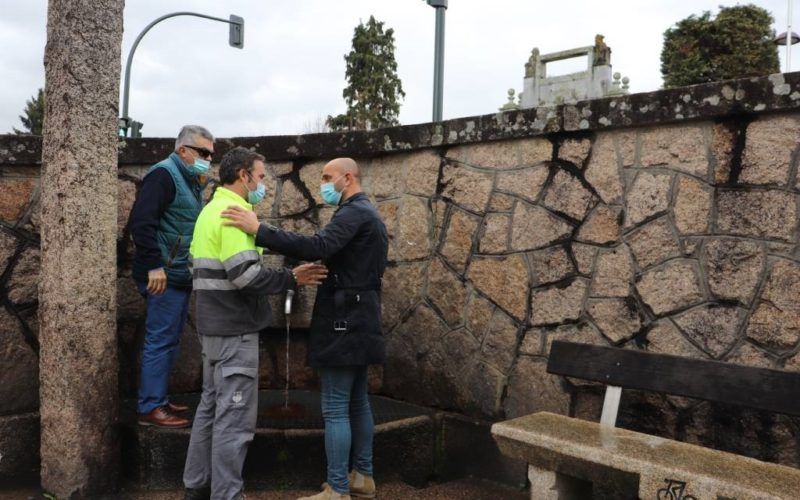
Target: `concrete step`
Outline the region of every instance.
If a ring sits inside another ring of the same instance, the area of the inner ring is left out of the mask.
[[[527,464],[502,456],[490,434],[490,423],[443,411],[425,408],[378,396],[370,396],[376,424],[374,455],[375,471],[381,498],[519,499],[526,497],[517,494],[527,481]],[[283,404],[282,391],[260,391],[259,428],[249,450],[244,472],[249,499],[295,498],[313,493],[325,479],[324,436],[319,406],[319,393],[307,391],[291,391],[290,404],[299,405],[289,414],[274,411]],[[120,430],[123,492],[108,498],[154,499],[181,498],[182,474],[190,433],[190,429],[170,430],[138,426],[134,401],[125,401],[122,406]],[[0,500],[27,500],[33,490],[12,491],[0,481]],[[197,394],[174,397],[174,401],[192,406],[192,415],[198,398]],[[488,478],[492,483],[484,483],[479,480],[458,481],[463,477]],[[469,488],[469,494],[459,494],[459,488]],[[35,478],[21,483],[30,484]]]
[[[249,448],[243,474],[249,489],[315,488],[325,480],[324,434],[318,393],[307,391],[291,391],[290,407],[296,410],[283,416],[276,409],[282,408],[283,396],[282,391],[260,391],[259,396],[259,419],[255,437]],[[432,410],[378,396],[370,396],[375,419],[374,464],[376,475],[391,476],[413,485],[423,485],[435,473],[436,433],[436,418]],[[129,411],[123,415],[122,436],[123,476],[140,489],[169,489],[182,487],[182,475],[191,429],[163,429],[136,425],[136,414]],[[195,394],[173,399],[192,407],[192,415],[199,397]]]

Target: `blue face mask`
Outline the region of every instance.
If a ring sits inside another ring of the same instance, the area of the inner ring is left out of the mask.
[[[322,198],[325,203],[331,205],[335,206],[339,204],[343,193],[336,191],[335,186],[335,182],[342,178],[344,176],[341,176],[335,180],[336,181],[321,184],[320,189],[320,193]]]
[[[248,193],[247,202],[253,205],[260,203],[264,198],[266,194],[266,186],[262,183],[258,183],[255,190],[253,192],[248,189]]]
[[[208,172],[210,165],[210,161],[199,158],[197,157],[192,165],[187,166],[189,173],[196,176],[200,175],[204,175]]]

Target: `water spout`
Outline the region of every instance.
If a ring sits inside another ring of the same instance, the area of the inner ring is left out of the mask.
[[[289,289],[286,294],[284,313],[286,317],[286,344],[285,367],[285,377],[284,400],[284,410],[288,410],[289,406],[289,393],[290,373],[289,375],[290,367],[289,359],[290,353],[290,321],[292,309],[292,304],[295,291],[294,289]]]

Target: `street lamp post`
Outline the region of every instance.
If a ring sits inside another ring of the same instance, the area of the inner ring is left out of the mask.
[[[788,0],[787,31],[779,35],[773,40],[776,45],[786,45],[786,57],[785,72],[790,72],[791,66],[791,47],[800,41],[800,37],[796,33],[792,32],[792,12],[793,0]]]
[[[432,118],[434,122],[442,121],[443,106],[442,102],[443,98],[444,43],[445,31],[445,14],[448,4],[447,0],[427,0],[428,4],[436,9],[435,28],[434,82],[433,83],[433,109]]]
[[[788,0],[787,28],[787,37],[791,39],[789,39],[786,44],[786,59],[787,72],[789,72],[791,65],[791,47],[794,42],[793,37],[793,33],[791,28],[792,24],[792,14],[793,0]]]
[[[157,18],[145,27],[135,40],[128,55],[124,77],[122,111],[122,115],[119,121],[119,125],[120,135],[124,137],[128,135],[129,128],[132,132],[131,137],[141,137],[140,130],[143,124],[133,120],[128,115],[128,111],[130,80],[130,73],[133,57],[138,45],[143,37],[153,26],[166,19],[179,16],[191,16],[203,18],[230,24],[229,25],[229,45],[232,47],[242,49],[244,44],[244,18],[234,15],[230,15],[229,19],[220,18],[203,14],[191,12],[175,12]]]

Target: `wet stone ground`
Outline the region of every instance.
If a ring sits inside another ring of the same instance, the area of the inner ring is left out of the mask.
[[[492,483],[475,479],[464,479],[440,484],[432,484],[426,487],[418,489],[399,482],[393,482],[378,485],[377,498],[389,500],[447,500],[458,499],[481,500],[525,500],[529,498],[529,494]],[[100,499],[131,500],[183,500],[183,492],[179,490],[154,492],[137,492],[125,491]],[[286,490],[282,491],[247,491],[246,495],[248,500],[293,500],[299,497],[316,493],[311,490]],[[39,500],[43,498],[40,493],[33,489],[0,492],[0,497],[4,500]]]

